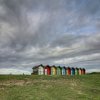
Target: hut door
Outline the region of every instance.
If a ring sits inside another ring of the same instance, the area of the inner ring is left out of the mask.
[[[47,69],[45,69],[45,75],[47,75]]]
[[[44,69],[41,67],[39,67],[38,73],[39,75],[43,75],[44,73]]]

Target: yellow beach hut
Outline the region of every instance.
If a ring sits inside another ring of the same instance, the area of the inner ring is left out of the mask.
[[[51,67],[51,75],[56,75],[57,73],[57,69],[55,65],[54,65],[52,66]]]

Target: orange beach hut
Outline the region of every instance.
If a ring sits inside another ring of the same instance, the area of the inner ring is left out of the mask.
[[[79,75],[82,75],[82,68],[79,68]]]

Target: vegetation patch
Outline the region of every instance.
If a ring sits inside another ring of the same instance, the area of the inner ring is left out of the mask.
[[[89,75],[73,76],[47,76],[29,75],[0,75],[0,100],[100,100],[100,74],[87,74]]]

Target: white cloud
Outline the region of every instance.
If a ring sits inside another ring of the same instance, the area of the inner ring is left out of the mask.
[[[16,70],[20,70],[20,66],[25,67],[30,66],[30,70],[34,64],[38,63],[38,64],[42,63],[47,64],[69,64],[76,63],[76,66],[78,66],[80,62],[84,61],[84,67],[88,67],[94,66],[94,68],[99,67],[100,55],[100,29],[97,33],[97,28],[100,27],[95,24],[96,21],[99,26],[99,19],[97,19],[100,15],[100,7],[99,5],[100,1],[98,0],[85,2],[87,1],[80,2],[78,1],[74,2],[74,0],[63,0],[59,1],[55,0],[44,0],[40,2],[41,1],[35,0],[22,0],[20,3],[20,0],[0,0],[0,68],[8,68],[9,72],[12,65]],[[92,62],[93,63],[87,63],[88,60]],[[5,69],[5,73],[7,70]],[[86,5],[89,4],[88,6]],[[93,62],[91,61],[94,60]]]
[[[87,68],[86,73],[96,72],[100,72],[100,68],[98,69],[94,69],[96,68],[92,69],[88,69]]]
[[[0,74],[24,74],[22,73],[27,74],[32,74],[28,71],[18,69],[8,68],[0,68]]]
[[[36,13],[30,12],[29,12],[26,14],[29,26],[28,27],[30,32],[31,30],[32,34],[34,32],[35,33],[38,29],[41,23],[44,23],[46,21],[48,13],[40,12],[42,13],[38,12],[34,12]]]
[[[90,60],[94,60],[97,59],[95,60],[100,59],[100,53],[96,53],[94,54],[88,55],[78,56],[71,58],[66,58],[59,60],[53,62],[56,64],[67,64],[74,63],[82,61],[82,62]]]
[[[6,11],[3,6],[0,6],[0,15],[2,15],[6,14]]]

